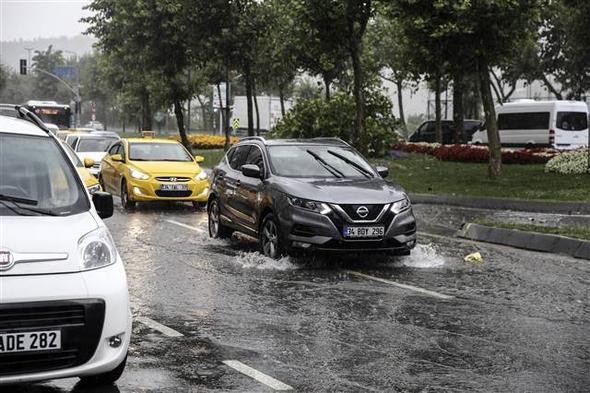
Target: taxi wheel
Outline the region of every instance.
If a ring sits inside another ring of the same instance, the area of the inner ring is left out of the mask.
[[[232,230],[221,223],[219,205],[218,199],[214,199],[210,201],[208,208],[208,225],[209,233],[210,237],[215,238],[228,238],[232,235]]]
[[[122,183],[121,184],[121,189],[120,193],[121,203],[124,209],[129,210],[133,209],[135,206],[135,202],[130,200],[129,199],[128,188],[125,180],[123,179]]]
[[[106,187],[105,189],[104,181],[102,175],[99,174],[98,179],[99,184],[101,187],[102,191],[105,191],[106,193]]]

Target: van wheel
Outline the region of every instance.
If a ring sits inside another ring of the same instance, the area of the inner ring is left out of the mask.
[[[86,386],[98,386],[111,385],[119,379],[123,372],[126,366],[127,354],[122,362],[114,369],[108,372],[91,376],[83,377],[80,378],[82,384]]]
[[[259,235],[259,243],[261,251],[266,256],[273,259],[279,259],[283,254],[283,246],[280,234],[278,223],[275,217],[271,212],[264,217]]]
[[[121,203],[124,209],[129,210],[133,209],[135,206],[135,202],[130,200],[129,199],[128,189],[125,178],[124,180],[123,178],[121,185],[121,189],[120,193]]]

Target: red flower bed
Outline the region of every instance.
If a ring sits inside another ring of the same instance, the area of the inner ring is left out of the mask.
[[[467,145],[448,145],[417,143],[405,143],[401,142],[394,146],[394,150],[400,150],[406,152],[431,155],[443,161],[473,162],[482,163],[487,163],[489,159],[488,147]],[[502,149],[502,162],[508,164],[544,164],[556,154],[553,150],[536,148],[528,150],[524,149],[520,150]]]

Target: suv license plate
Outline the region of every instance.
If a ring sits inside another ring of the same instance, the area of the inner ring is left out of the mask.
[[[384,226],[376,227],[343,227],[343,233],[344,237],[351,238],[376,238],[384,236]]]
[[[160,189],[160,190],[165,191],[184,191],[188,190],[188,186],[185,184],[161,184]]]
[[[58,329],[54,331],[41,331],[33,332],[11,333],[0,334],[0,353],[22,352],[35,351],[56,350],[61,349],[61,333]]]

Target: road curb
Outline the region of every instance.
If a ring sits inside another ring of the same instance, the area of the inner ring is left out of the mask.
[[[590,260],[590,241],[565,237],[557,235],[546,234],[524,231],[491,227],[472,223],[467,223],[463,229],[457,232],[457,236],[463,238],[473,240],[505,245],[517,248],[552,253],[569,255],[577,258]]]
[[[580,202],[560,202],[520,200],[482,197],[454,196],[445,195],[423,194],[410,193],[409,196],[413,204],[434,204],[475,208],[497,210],[509,210],[518,211],[572,215],[590,215],[590,203]]]

